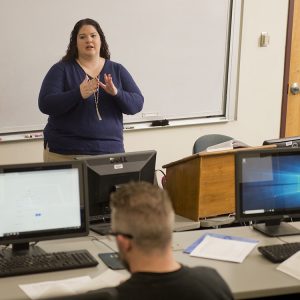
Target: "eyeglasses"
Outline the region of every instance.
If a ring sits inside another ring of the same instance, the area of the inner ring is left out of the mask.
[[[110,231],[107,235],[109,239],[110,236],[114,236],[115,237],[119,235],[123,236],[129,239],[133,239],[133,236],[130,234],[117,231],[116,232]]]

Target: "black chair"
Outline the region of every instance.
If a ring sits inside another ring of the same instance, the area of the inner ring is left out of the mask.
[[[207,148],[208,147],[234,139],[232,137],[224,135],[218,134],[207,134],[209,135],[204,135],[198,138],[195,142],[193,148],[193,154],[206,150]]]

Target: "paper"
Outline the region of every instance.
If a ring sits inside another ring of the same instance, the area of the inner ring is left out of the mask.
[[[221,143],[208,147],[207,147],[206,151],[208,152],[219,151],[226,150],[230,150],[238,148],[243,148],[248,147],[250,146],[238,140],[233,139],[231,140]]]
[[[109,269],[107,269],[107,270],[100,275],[99,275],[95,277],[85,284],[80,288],[80,292],[85,292],[102,288],[118,286],[117,285],[126,280],[130,277],[129,273],[125,274]]]
[[[281,271],[299,280],[300,280],[300,250],[283,262],[277,267],[277,270]]]
[[[27,296],[34,300],[41,299],[45,299],[51,297],[74,295],[106,287],[116,286],[130,277],[131,276],[120,273],[109,269],[92,279],[88,276],[85,276],[62,280],[54,281],[48,281],[30,284],[19,285],[21,289],[25,292]]]
[[[239,263],[243,262],[247,255],[254,249],[258,242],[259,241],[247,239],[249,240],[232,239],[234,238],[228,239],[229,238],[218,237],[208,234],[204,236],[204,237],[196,247],[191,251],[190,255],[193,256],[221,260],[235,262]]]
[[[77,288],[87,283],[92,279],[88,276],[83,276],[64,280],[54,281],[48,281],[30,284],[19,285],[21,289],[25,292],[27,296],[34,300],[37,299],[43,299],[48,297],[52,297],[70,295],[75,295],[77,292]]]
[[[200,244],[207,235],[218,238],[228,240],[233,240],[247,242],[258,244],[258,241],[253,239],[243,237],[226,235],[218,233],[208,233],[203,235],[192,244],[185,249],[184,252],[184,253],[188,253],[190,254],[196,247],[196,246]]]

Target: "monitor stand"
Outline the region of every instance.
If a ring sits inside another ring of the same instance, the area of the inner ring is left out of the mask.
[[[275,222],[267,223],[269,222],[259,224],[255,224],[254,223],[253,228],[259,231],[268,236],[275,237],[280,236],[299,235],[300,235],[300,230],[289,224],[285,222],[280,222],[280,220],[278,224],[278,222],[274,223]]]
[[[1,250],[1,254],[5,257],[8,258],[13,256],[17,256],[24,255],[29,256],[43,254],[46,252],[38,246],[34,245],[30,245],[29,243],[16,243],[11,245],[13,246],[10,248],[6,248]]]
[[[111,223],[95,223],[97,224],[93,224],[89,226],[90,230],[91,230],[101,235],[105,235],[109,234],[111,227]]]
[[[93,216],[89,221],[89,229],[101,235],[106,235],[110,232],[111,228],[111,214],[106,211],[107,212],[96,216]]]

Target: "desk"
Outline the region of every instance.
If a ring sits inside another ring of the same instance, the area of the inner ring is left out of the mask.
[[[228,225],[233,223],[235,219],[231,216],[223,216],[207,218],[198,220],[199,221],[194,221],[190,219],[176,214],[175,217],[175,222],[173,232],[178,232],[205,228],[218,228],[219,226]]]
[[[232,263],[193,257],[183,253],[184,249],[191,244],[203,234],[209,232],[216,232],[231,235],[242,236],[256,239],[260,241],[259,245],[263,245],[281,243],[279,239],[266,237],[249,227],[239,227],[181,232],[174,232],[173,243],[173,250],[176,260],[188,266],[197,266],[201,265],[215,268],[229,285],[236,299],[242,299],[257,298],[265,296],[280,295],[295,293],[300,293],[300,281],[281,272],[276,270],[277,265],[267,261],[255,248],[242,264]],[[94,277],[102,273],[107,268],[96,255],[101,252],[112,252],[106,245],[116,250],[115,243],[95,234],[91,233],[88,237],[43,242],[39,243],[40,247],[47,251],[58,251],[87,248],[100,263],[97,267],[86,269],[81,269],[57,272],[44,273],[32,275],[9,277],[0,279],[0,300],[15,300],[28,299],[18,285],[23,284],[52,280],[57,280],[87,275]],[[300,241],[300,236],[292,236],[290,237],[282,237],[282,240],[289,242],[296,241]],[[300,222],[294,222],[294,226],[300,228]],[[93,236],[99,237],[99,241],[93,241]]]
[[[200,227],[200,221],[194,221],[190,219],[177,215],[175,215],[175,220],[174,229],[172,229],[176,232],[180,232],[183,231],[199,229]]]
[[[204,233],[211,232],[246,237],[256,239],[260,241],[258,246],[263,245],[282,243],[279,239],[265,236],[248,226],[242,227],[236,227],[186,232],[174,234],[174,243],[173,248],[176,260],[188,266],[207,266],[215,268],[229,285],[236,299],[242,299],[257,298],[269,296],[282,295],[294,293],[300,293],[300,281],[282,272],[276,270],[277,264],[271,263],[260,254],[257,249],[254,249],[245,260],[242,264],[192,257],[181,251],[191,244]],[[300,241],[300,235],[297,236],[281,237],[282,240],[289,242]],[[293,222],[295,227],[300,228],[300,222]]]
[[[68,270],[64,271],[44,273],[10,277],[4,278],[0,278],[0,300],[14,300],[29,299],[25,293],[20,289],[19,284],[26,284],[45,281],[52,281],[88,275],[92,278],[100,274],[107,269],[107,268],[98,257],[97,254],[101,252],[111,252],[113,251],[100,242],[92,241],[95,235],[101,241],[107,242],[106,237],[99,236],[91,232],[91,235],[87,237],[58,240],[40,242],[38,245],[47,252],[64,251],[82,249],[88,249],[91,254],[100,262],[96,267],[89,268]],[[108,244],[116,249],[112,242],[108,241]],[[120,272],[126,272],[125,270]]]

